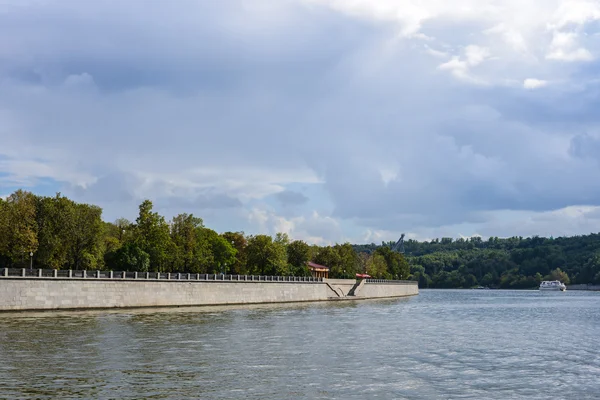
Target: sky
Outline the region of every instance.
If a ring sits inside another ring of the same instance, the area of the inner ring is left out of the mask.
[[[20,188],[42,195],[60,193],[77,201],[100,205],[107,222],[122,217],[135,220],[139,203],[148,198],[167,220],[184,211],[202,218],[206,225],[218,231],[241,231],[251,234],[282,232],[314,244],[366,243],[397,240],[401,233],[418,240],[446,237],[572,236],[600,230],[600,0],[280,0],[180,0],[169,2],[133,0],[0,0],[0,195],[5,196]]]

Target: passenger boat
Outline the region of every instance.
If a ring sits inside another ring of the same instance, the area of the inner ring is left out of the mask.
[[[539,290],[552,291],[565,291],[566,289],[566,285],[561,282],[557,280],[553,281],[543,281],[540,283]]]

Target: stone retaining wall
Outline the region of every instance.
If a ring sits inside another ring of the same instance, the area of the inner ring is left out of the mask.
[[[130,279],[124,274],[119,278],[102,278],[100,273],[80,272],[70,271],[67,277],[58,277],[55,272],[28,272],[23,276],[10,276],[6,274],[0,274],[0,311],[116,308],[221,305],[320,301],[327,301],[333,298],[330,287],[338,288],[344,294],[335,299],[353,300],[384,297],[398,297],[418,294],[417,284],[385,284],[373,283],[365,284],[356,296],[348,296],[347,289],[352,287],[354,280],[330,280],[326,282],[321,278],[238,276],[202,276],[184,274],[169,276],[170,279],[152,278],[136,276]],[[106,275],[113,276],[121,276],[116,272]]]
[[[416,282],[396,281],[380,281],[374,282],[368,279],[357,295],[362,297],[371,298],[397,297],[417,295],[418,293],[418,285]]]

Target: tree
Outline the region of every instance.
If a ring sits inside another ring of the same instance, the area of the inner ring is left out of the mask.
[[[342,271],[341,264],[341,260],[340,256],[338,252],[334,247],[330,246],[320,248],[314,260],[315,263],[329,267],[330,271],[330,277],[335,278],[341,276],[340,271]]]
[[[151,267],[153,270],[163,272],[171,269],[172,265],[169,262],[169,250],[175,250],[170,236],[169,227],[164,218],[157,213],[152,211],[153,205],[150,200],[145,200],[139,207],[139,214],[134,228],[135,232],[135,242],[141,250],[149,254]]]
[[[373,253],[367,260],[366,269],[366,273],[374,278],[379,279],[384,278],[387,273],[387,267],[385,259],[381,254]]]
[[[8,244],[7,242],[9,225],[8,220],[8,203],[0,196],[0,266],[4,267],[8,264],[9,260],[8,253]]]
[[[198,228],[203,228],[203,222],[201,218],[197,218],[190,214],[190,215],[183,213],[173,218],[171,226],[171,236],[176,253],[173,257],[176,270],[181,270],[186,272],[191,270],[192,266],[195,262],[198,253],[196,248],[198,244],[197,236]]]
[[[418,282],[419,288],[428,288],[430,284],[431,280],[429,276],[425,271],[424,267],[420,265],[414,265],[410,267],[411,274],[408,279]]]
[[[132,242],[128,242],[118,249],[110,259],[116,270],[146,272],[149,270],[150,262],[150,256],[145,252],[136,244]]]
[[[285,247],[282,243],[274,242],[270,236],[264,235],[256,235],[248,238],[247,253],[247,265],[251,274],[278,275],[285,275],[289,274],[287,267],[287,256]]]
[[[247,255],[246,250],[247,244],[247,240],[245,237],[243,232],[226,232],[221,235],[236,249],[235,259],[232,264],[230,269],[230,273],[235,274],[245,275],[249,274],[247,266]]]
[[[570,280],[568,274],[562,271],[560,268],[555,268],[557,269],[552,270],[549,275],[548,275],[546,280],[558,280],[565,284],[566,285],[570,283]]]
[[[71,232],[71,228],[74,223],[72,220],[74,215],[73,210],[75,203],[58,193],[53,197],[39,197],[37,203],[37,213],[38,235],[39,246],[36,258],[39,265],[44,268],[59,269],[72,267],[70,264],[71,260],[69,254],[72,241]]]
[[[338,265],[335,265],[333,270],[331,271],[333,275],[345,278],[349,277],[354,278],[356,273],[360,267],[360,261],[358,255],[350,243],[345,243],[341,245],[336,245],[335,248],[338,253],[340,261]]]
[[[367,252],[359,252],[358,255],[359,263],[359,267],[357,271],[359,273],[367,273],[367,268],[371,254]]]
[[[203,228],[204,238],[209,245],[212,256],[212,273],[223,273],[227,274],[232,272],[229,268],[233,267],[236,259],[235,257],[237,252],[234,246],[222,236],[213,230],[211,229]]]
[[[37,232],[38,228],[36,220],[36,198],[32,193],[21,190],[17,190],[7,198],[7,200],[2,202],[0,221],[0,252],[8,259],[11,264],[18,263],[25,263],[30,257],[31,252],[36,253],[39,244],[37,236]]]
[[[303,276],[308,275],[307,263],[309,260],[310,246],[301,240],[295,240],[290,243],[287,247],[287,254],[288,262],[290,265],[292,274],[296,276]]]
[[[282,244],[282,245],[287,246],[290,242],[289,235],[286,233],[277,232],[275,237],[274,240],[274,242]]]
[[[386,262],[387,270],[387,276],[394,279],[408,279],[410,272],[410,267],[408,263],[402,254],[392,251],[389,247],[380,247],[375,251],[379,254],[383,256]]]
[[[103,224],[101,218],[102,211],[99,207],[86,204],[74,204],[69,211],[71,211],[69,227],[69,243],[68,252],[70,265],[75,269],[93,269],[97,268],[99,261],[104,259],[100,253],[100,244]]]

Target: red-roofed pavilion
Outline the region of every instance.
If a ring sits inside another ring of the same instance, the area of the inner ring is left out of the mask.
[[[311,274],[313,277],[322,278],[328,278],[330,268],[326,266],[321,265],[311,262],[307,262],[309,271],[310,270]]]

